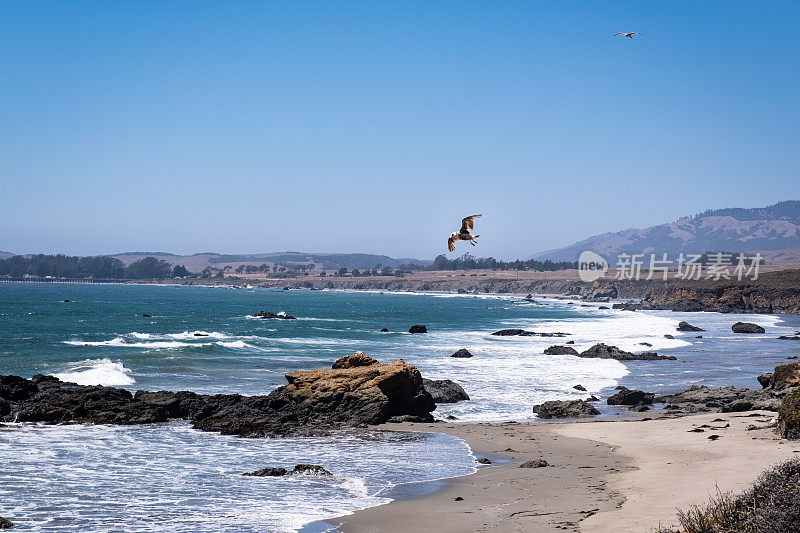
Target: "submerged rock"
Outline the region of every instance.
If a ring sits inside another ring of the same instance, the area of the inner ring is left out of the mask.
[[[286,314],[282,312],[276,314],[271,312],[265,311],[261,311],[252,315],[258,318],[267,319],[282,319],[295,320],[296,317]],[[284,290],[288,290],[288,288],[284,288]]]
[[[241,474],[245,476],[270,477],[274,477],[290,475],[323,475],[328,476],[333,474],[320,465],[304,464],[298,464],[290,471],[281,467],[268,467],[253,472]]]
[[[412,325],[408,331],[409,333],[418,334],[427,333],[427,327],[424,325]]]
[[[568,335],[568,333],[558,332],[551,332],[553,333],[546,332],[542,333],[529,331],[515,328],[511,328],[507,329],[500,330],[491,334],[491,335],[496,336],[528,336],[551,337],[564,337]]]
[[[760,334],[765,333],[765,329],[757,324],[741,322],[736,322],[731,328],[734,333]]]
[[[684,321],[680,321],[679,324],[677,328],[678,331],[691,332],[705,331],[704,329],[694,326]]]
[[[485,464],[487,465],[492,464],[491,460],[487,458],[483,457],[475,459],[477,460],[475,461],[480,464]]]
[[[552,400],[533,406],[533,411],[539,418],[544,419],[569,418],[581,418],[600,414],[598,410],[583,400]]]
[[[423,378],[423,385],[425,389],[432,397],[435,403],[454,403],[470,399],[462,387],[456,383],[448,379],[440,380],[434,380]]]
[[[459,358],[470,358],[474,356],[466,349],[462,348],[453,353],[450,357]]]
[[[9,529],[13,527],[14,525],[11,521],[5,518],[1,517],[0,518],[0,529]]]
[[[587,390],[586,388],[579,384],[573,386],[573,389],[580,391],[586,392]]]
[[[644,352],[640,354],[636,354],[624,351],[616,347],[600,343],[595,345],[583,352],[576,354],[580,357],[608,359],[613,359],[622,361],[629,360],[644,360],[648,361],[657,360],[676,360],[675,356],[661,356],[654,352]]]

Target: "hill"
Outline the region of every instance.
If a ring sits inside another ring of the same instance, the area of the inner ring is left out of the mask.
[[[676,221],[643,229],[629,229],[614,233],[606,233],[594,236],[563,248],[550,250],[533,255],[531,259],[561,261],[574,261],[583,250],[592,250],[602,255],[611,263],[615,263],[617,255],[623,253],[666,253],[673,259],[678,253],[729,252],[766,252],[765,257],[783,261],[795,261],[800,259],[800,201],[781,202],[762,208],[729,208],[709,210],[694,216],[682,218]]]

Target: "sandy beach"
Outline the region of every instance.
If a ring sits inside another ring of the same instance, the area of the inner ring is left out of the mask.
[[[767,467],[798,455],[800,444],[779,439],[773,428],[747,430],[748,425],[766,426],[775,413],[707,413],[675,418],[660,417],[658,411],[624,419],[522,424],[390,424],[389,429],[439,432],[465,439],[477,457],[488,457],[494,464],[480,467],[475,474],[449,480],[442,489],[426,496],[397,501],[334,520],[341,532],[416,531],[458,532],[471,531],[521,532],[525,531],[644,532],[676,523],[676,510],[695,504],[704,504],[718,490],[740,492]],[[523,462],[540,459],[547,461],[548,467],[519,468]]]

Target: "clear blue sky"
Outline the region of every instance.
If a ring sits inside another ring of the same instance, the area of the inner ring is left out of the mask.
[[[95,254],[133,250],[251,252],[286,250],[380,253],[428,258],[445,251],[445,239],[465,215],[484,212],[476,228],[483,236],[478,247],[457,250],[504,258],[523,257],[601,232],[648,226],[716,207],[762,205],[800,197],[800,70],[800,3],[793,1],[721,1],[323,2],[43,2],[0,2],[0,251]],[[637,39],[611,38],[618,30],[644,33]]]

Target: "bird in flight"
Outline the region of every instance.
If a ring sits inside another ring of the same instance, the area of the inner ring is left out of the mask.
[[[633,38],[634,35],[641,35],[640,33],[636,32],[620,32],[616,34],[613,37],[622,36],[629,38]]]
[[[481,217],[483,214],[475,214],[462,219],[462,224],[460,230],[451,234],[447,242],[449,251],[455,251],[455,242],[462,240],[469,241],[474,247],[475,245],[474,239],[478,238],[481,235],[472,235],[471,232],[474,226],[474,219]]]

